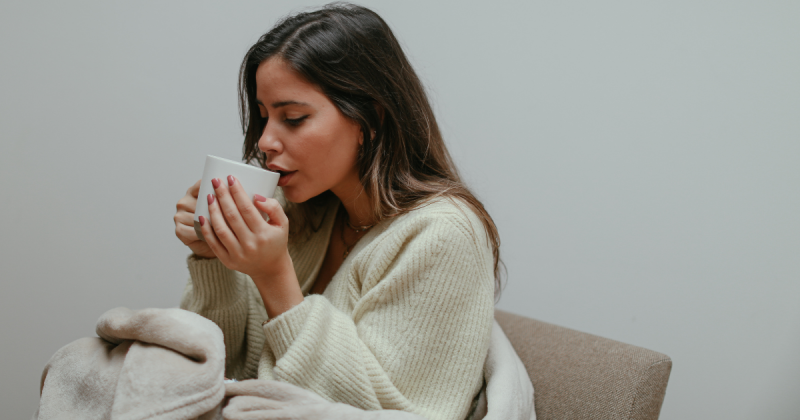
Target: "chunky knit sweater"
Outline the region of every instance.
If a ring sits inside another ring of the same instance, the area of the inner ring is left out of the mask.
[[[486,232],[477,216],[463,202],[442,198],[403,215],[381,221],[357,243],[321,295],[308,295],[323,262],[339,203],[335,198],[320,219],[320,229],[303,241],[289,241],[289,251],[305,300],[262,327],[267,315],[259,293],[249,276],[226,268],[216,259],[188,258],[190,277],[180,307],[200,314],[217,323],[223,331],[227,354],[226,369],[227,377],[270,379],[288,382],[313,391],[330,400],[370,410],[389,409],[410,411],[430,419],[464,419],[483,382],[483,365],[487,354],[493,319],[494,286],[493,257]]]

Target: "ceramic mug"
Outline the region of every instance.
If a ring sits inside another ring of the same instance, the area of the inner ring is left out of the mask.
[[[214,189],[211,180],[216,177],[222,182],[227,183],[227,177],[232,174],[244,189],[252,203],[255,193],[272,199],[281,174],[247,164],[210,155],[207,155],[194,216],[194,227],[199,239],[204,240],[199,221],[199,215],[209,219],[207,196],[214,193]],[[267,220],[267,215],[261,211],[262,216]]]

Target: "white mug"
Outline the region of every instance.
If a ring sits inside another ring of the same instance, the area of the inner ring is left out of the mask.
[[[279,173],[268,171],[258,167],[210,155],[207,155],[194,216],[194,227],[199,239],[204,240],[199,222],[199,216],[203,216],[208,222],[209,216],[207,196],[214,193],[214,189],[211,180],[217,178],[226,184],[228,175],[232,175],[238,180],[252,202],[255,193],[268,198],[273,197],[280,175]],[[261,212],[262,216],[267,220],[267,215]]]

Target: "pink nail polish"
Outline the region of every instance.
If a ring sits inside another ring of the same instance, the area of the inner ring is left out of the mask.
[[[199,222],[201,226],[204,226],[205,222],[205,220],[204,216],[199,216]]]
[[[215,189],[219,188],[220,184],[220,181],[218,179],[214,178],[211,181],[213,188]]]
[[[208,204],[209,205],[211,205],[214,201],[214,196],[212,194],[208,194],[207,198]]]
[[[229,186],[233,186],[235,182],[235,178],[231,175],[230,174],[227,178]]]
[[[258,194],[254,194],[254,197],[255,201],[264,202],[266,201],[266,198]]]

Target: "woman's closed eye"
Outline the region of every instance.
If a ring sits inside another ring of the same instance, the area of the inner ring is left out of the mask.
[[[292,126],[298,126],[302,121],[306,119],[309,115],[305,115],[297,118],[285,118],[284,121],[288,124]]]

